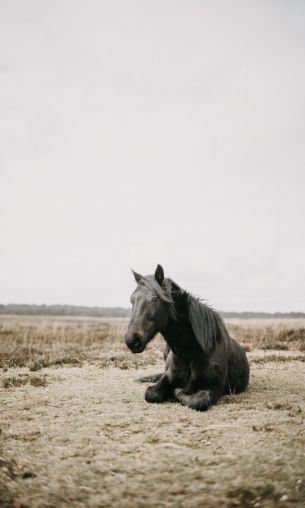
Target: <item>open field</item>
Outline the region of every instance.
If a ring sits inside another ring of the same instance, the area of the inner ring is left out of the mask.
[[[253,507],[302,507],[305,502],[305,320],[226,321],[233,336],[244,345],[251,363],[251,382],[246,393],[236,396],[225,397],[207,413],[198,413],[174,403],[148,405],[143,398],[145,385],[133,382],[138,376],[162,371],[162,338],[157,338],[142,355],[132,355],[124,345],[122,338],[126,327],[126,320],[0,316],[0,391],[1,403],[0,426],[0,506],[9,508],[68,507]]]

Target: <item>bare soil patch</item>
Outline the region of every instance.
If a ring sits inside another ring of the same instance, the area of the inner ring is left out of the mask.
[[[135,382],[138,376],[162,371],[162,343],[159,338],[143,355],[134,356],[122,345],[122,335],[126,322],[108,322],[102,336],[94,334],[95,322],[35,321],[31,322],[2,322],[3,327],[20,330],[10,334],[12,341],[8,353],[8,334],[2,343],[2,365],[0,380],[1,411],[0,416],[0,506],[10,508],[77,507],[253,507],[302,507],[305,502],[305,440],[304,363],[301,350],[253,350],[248,354],[251,364],[251,381],[248,391],[236,396],[225,397],[207,413],[198,413],[175,403],[148,405],[143,397],[146,386]],[[33,359],[30,353],[30,343],[38,349],[41,357],[53,358],[67,351],[72,343],[82,356],[81,363],[51,363],[34,373],[29,368]],[[10,364],[12,353],[18,349],[17,343],[26,349],[23,366]],[[6,386],[7,379],[24,379],[28,381]],[[45,384],[31,383],[36,376],[46,380]],[[24,327],[35,327],[26,335]],[[62,327],[59,340],[56,330],[58,326]],[[77,341],[73,329],[78,330]]]

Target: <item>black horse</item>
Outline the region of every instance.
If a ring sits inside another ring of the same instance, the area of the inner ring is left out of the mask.
[[[157,380],[157,383],[147,388],[145,398],[147,402],[155,403],[175,399],[184,405],[196,410],[204,411],[217,402],[223,394],[236,394],[245,390],[249,380],[249,365],[243,348],[230,337],[222,319],[214,310],[180,287],[169,278],[165,278],[163,268],[158,264],[154,275],[143,276],[133,271],[138,286],[131,296],[132,314],[125,340],[128,347],[134,353],[141,353],[158,332],[162,334],[167,344],[164,355],[165,363],[165,372],[161,375],[149,377],[142,380]]]

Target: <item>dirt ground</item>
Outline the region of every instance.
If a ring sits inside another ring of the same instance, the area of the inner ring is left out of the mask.
[[[101,347],[100,356],[74,363],[63,362],[45,367],[11,366],[8,354],[0,370],[0,395],[1,403],[0,426],[0,506],[9,508],[68,507],[239,507],[300,507],[305,505],[305,354],[300,350],[251,350],[248,354],[251,364],[251,379],[249,389],[243,394],[224,398],[206,413],[195,412],[176,403],[149,405],[144,400],[145,385],[135,382],[139,376],[162,371],[161,347],[158,341],[145,353],[150,363],[143,365],[121,345],[125,323],[109,324],[107,340]],[[2,320],[3,344],[12,336],[10,320]],[[34,339],[28,334],[26,339],[32,346]]]

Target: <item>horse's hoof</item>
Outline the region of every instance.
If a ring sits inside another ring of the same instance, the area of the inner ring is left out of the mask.
[[[158,391],[153,387],[155,386],[151,386],[149,387],[148,387],[145,393],[145,400],[150,403],[156,403],[161,402],[165,399],[164,398],[163,394]]]
[[[183,389],[181,388],[175,388],[174,391],[175,397],[178,398],[180,397],[178,396],[181,396],[183,392]]]

